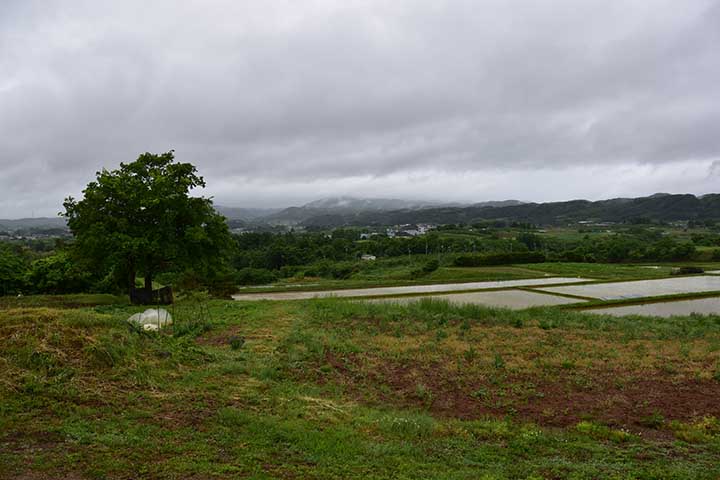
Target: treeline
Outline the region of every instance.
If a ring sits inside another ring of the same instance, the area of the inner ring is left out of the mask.
[[[371,255],[379,258],[424,255],[451,255],[465,253],[526,251],[527,247],[519,241],[490,234],[484,237],[462,238],[450,238],[437,232],[415,237],[391,238],[380,234],[361,240],[361,232],[356,229],[337,229],[329,233],[287,233],[283,234],[261,233],[245,233],[235,236],[236,247],[231,264],[237,272],[236,276],[238,284],[251,284],[266,283],[278,278],[285,278],[298,275],[339,279],[348,278],[358,270],[357,265],[362,255]]]
[[[361,240],[359,230],[339,229],[329,234],[312,233],[294,234],[247,233],[236,236],[237,248],[233,261],[239,284],[267,283],[276,279],[300,275],[340,279],[349,277],[357,271],[360,255],[372,255],[379,258],[424,255],[450,257],[455,266],[476,266],[533,263],[549,261],[616,263],[680,261],[692,260],[697,254],[696,246],[720,245],[720,235],[711,233],[694,235],[691,241],[679,241],[656,230],[633,227],[624,232],[611,235],[586,235],[578,240],[564,240],[559,238],[542,236],[531,231],[512,232],[488,230],[470,235],[458,225],[425,235],[408,238],[389,238],[385,236],[376,236]],[[717,249],[714,260],[720,260]]]
[[[547,249],[551,260],[573,262],[607,263],[683,261],[692,259],[696,252],[696,246],[689,242],[680,242],[668,237],[653,241],[629,235],[618,235],[610,238],[601,238],[585,239],[573,246],[555,245],[550,241]]]
[[[237,285],[264,284],[283,278],[304,276],[340,279],[350,278],[368,264],[360,259],[362,255],[371,255],[378,258],[427,257],[427,262],[441,257],[444,264],[465,267],[489,265],[516,264],[551,261],[613,263],[683,261],[696,258],[696,246],[720,246],[720,236],[716,233],[699,233],[691,236],[691,241],[679,241],[654,229],[631,227],[622,232],[609,235],[585,235],[575,240],[541,235],[530,230],[528,225],[517,225],[515,230],[486,228],[480,225],[473,229],[455,225],[421,236],[406,238],[392,238],[382,235],[369,236],[356,229],[339,229],[324,233],[245,233],[233,236],[233,243],[222,266],[204,271],[187,270],[164,273],[157,278],[157,282],[187,289],[200,288],[230,291]],[[0,246],[0,294],[37,293],[112,292],[118,289],[117,272],[95,272],[84,268],[71,256],[63,241],[52,247],[48,243],[18,244],[3,242]],[[434,262],[417,270],[416,277],[437,267]],[[717,248],[714,260],[720,260]]]
[[[41,293],[60,294],[104,290],[103,286],[98,284],[91,273],[79,267],[61,247],[52,254],[45,254],[40,251],[34,250],[22,244],[2,243],[0,247],[0,295],[14,295],[24,293]]]

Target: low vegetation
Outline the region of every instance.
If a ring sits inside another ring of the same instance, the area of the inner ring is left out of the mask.
[[[108,298],[85,295],[82,308],[58,304],[53,297],[25,298],[22,304],[5,303],[0,311],[0,403],[0,478],[588,478],[645,478],[708,479],[720,477],[720,405],[720,317],[689,317],[672,319],[616,318],[555,309],[536,309],[517,312],[429,301],[403,306],[333,300],[246,303],[194,298],[183,300],[171,309],[177,323],[162,333],[141,332],[124,321],[141,307],[108,303]]]

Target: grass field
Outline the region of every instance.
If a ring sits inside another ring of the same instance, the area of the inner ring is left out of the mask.
[[[301,302],[184,302],[173,307],[175,326],[157,335],[132,329],[124,320],[140,308],[109,304],[103,296],[95,307],[44,307],[42,297],[22,306],[3,304],[0,321],[0,478],[257,478],[436,478],[440,479],[571,478],[711,479],[720,477],[720,317],[690,317],[675,319],[615,318],[556,309],[537,309],[518,312],[426,302],[405,306],[369,304],[328,300]],[[92,304],[93,296],[85,296],[84,305]]]
[[[641,264],[615,264],[551,262],[535,264],[477,267],[453,267],[445,261],[436,271],[414,278],[412,272],[422,267],[426,260],[412,259],[395,259],[379,261],[375,264],[366,265],[362,270],[352,275],[349,279],[335,280],[313,277],[280,281],[271,286],[246,287],[242,289],[242,293],[291,291],[300,289],[309,291],[322,290],[411,285],[499,280],[512,280],[534,278],[549,276],[580,277],[601,280],[634,280],[669,277],[672,267],[682,265],[669,263],[645,265]],[[707,270],[720,270],[720,262],[694,262],[691,264],[703,267]]]
[[[444,266],[433,272],[417,277],[413,277],[412,272],[422,267],[423,263],[403,264],[395,266],[386,266],[374,267],[354,274],[351,278],[343,280],[335,280],[313,277],[306,277],[302,279],[292,279],[278,282],[271,287],[265,286],[242,288],[243,293],[256,292],[303,290],[320,290],[409,285],[420,285],[438,283],[449,283],[497,280],[512,280],[544,277],[545,272],[519,266],[509,266],[462,268]]]

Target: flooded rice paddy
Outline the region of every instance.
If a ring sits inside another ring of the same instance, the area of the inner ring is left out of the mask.
[[[458,293],[435,295],[429,295],[413,297],[399,297],[374,299],[368,300],[369,302],[406,304],[424,299],[443,300],[456,304],[474,304],[515,309],[522,309],[531,307],[561,305],[583,302],[583,300],[573,299],[559,296],[520,290],[500,290],[498,291]]]
[[[315,291],[274,292],[241,294],[233,295],[233,299],[238,300],[296,300],[331,297],[339,297],[343,298],[377,296],[450,292],[490,289],[537,286],[584,282],[590,280],[586,279],[573,277],[548,277],[531,279],[500,281],[492,281],[406,286],[335,290]]]
[[[681,294],[720,291],[720,276],[704,276],[682,277],[635,281],[619,282],[585,285],[577,285],[543,288],[541,289],[547,292],[565,294],[607,300],[627,299]]]
[[[587,310],[588,313],[607,314],[615,316],[634,315],[642,315],[664,317],[670,317],[680,315],[700,314],[709,315],[720,315],[720,297],[665,302],[615,307]]]
[[[298,300],[329,297],[350,298],[375,297],[367,301],[375,302],[405,304],[425,299],[443,300],[455,304],[473,304],[514,309],[522,309],[541,306],[557,306],[581,303],[586,300],[560,296],[567,295],[603,300],[642,299],[663,296],[720,291],[720,270],[713,270],[709,275],[575,285],[570,284],[592,281],[584,278],[552,277],[502,281],[489,281],[441,284],[364,288],[317,291],[293,291],[238,294],[232,297],[237,300]],[[720,296],[709,298],[669,301],[592,309],[586,312],[618,316],[629,315],[641,315],[667,317],[679,315],[702,314],[720,315]],[[516,287],[530,287],[535,291],[517,290]]]

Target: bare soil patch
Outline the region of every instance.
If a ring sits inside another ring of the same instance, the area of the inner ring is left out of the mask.
[[[563,370],[536,374],[507,371],[501,368],[475,369],[449,368],[442,364],[354,355],[339,355],[327,353],[324,360],[333,369],[315,381],[338,383],[357,400],[378,404],[389,404],[397,407],[426,409],[436,416],[463,419],[474,419],[486,416],[513,416],[545,426],[567,427],[583,420],[593,420],[612,426],[647,430],[648,418],[660,415],[665,421],[674,420],[688,421],[707,415],[720,417],[720,381],[679,377],[662,371],[642,372],[627,372],[607,369]]]

